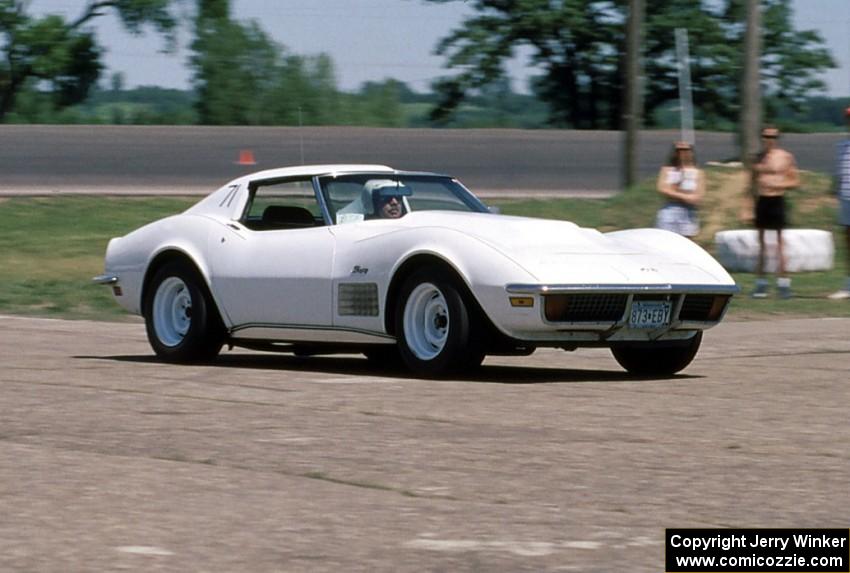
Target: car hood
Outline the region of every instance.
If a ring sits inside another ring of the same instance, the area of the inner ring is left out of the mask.
[[[458,232],[487,244],[524,268],[542,283],[551,284],[571,283],[616,284],[631,283],[654,284],[704,284],[727,283],[732,280],[716,262],[696,245],[673,234],[650,230],[652,240],[635,240],[634,231],[604,234],[594,229],[582,228],[571,222],[481,213],[439,212],[414,212],[394,222],[396,226],[419,228],[424,227],[441,228]],[[683,240],[688,244],[683,249]]]

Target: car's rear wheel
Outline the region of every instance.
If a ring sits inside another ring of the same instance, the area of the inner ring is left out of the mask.
[[[410,276],[403,285],[397,300],[395,332],[398,340],[398,349],[404,363],[416,374],[427,376],[436,376],[465,370],[480,365],[485,353],[476,343],[474,332],[477,327],[471,307],[465,299],[453,276],[448,272],[437,267],[423,269]]]
[[[626,369],[629,373],[642,376],[657,376],[672,375],[686,368],[692,361],[698,352],[702,338],[702,332],[698,331],[694,336],[686,340],[678,341],[622,343],[612,346],[611,350],[618,363]]]
[[[166,264],[155,273],[148,286],[143,308],[149,343],[159,358],[173,362],[195,362],[211,360],[220,352],[224,338],[224,328],[214,304],[209,297],[202,279],[191,265],[182,261],[173,261]]]

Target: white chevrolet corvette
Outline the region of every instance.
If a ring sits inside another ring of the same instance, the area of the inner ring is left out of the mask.
[[[709,254],[687,239],[665,231],[644,229],[603,233],[568,222],[496,215],[455,179],[445,175],[399,171],[380,165],[325,165],[274,169],[248,175],[230,182],[181,214],[162,219],[108,242],[104,274],[92,280],[111,286],[116,300],[130,312],[143,315],[150,344],[158,356],[169,361],[200,361],[214,359],[224,344],[266,350],[313,354],[348,351],[383,360],[399,357],[416,374],[434,376],[479,365],[486,354],[528,354],[538,347],[610,347],[621,366],[638,375],[667,375],[687,367],[698,350],[704,330],[720,322],[737,287],[731,277]]]

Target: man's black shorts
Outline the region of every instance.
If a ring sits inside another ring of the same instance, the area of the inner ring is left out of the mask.
[[[768,197],[760,196],[757,201],[755,211],[755,226],[760,229],[764,229],[779,230],[784,229],[787,225],[785,200],[784,196],[772,196]]]

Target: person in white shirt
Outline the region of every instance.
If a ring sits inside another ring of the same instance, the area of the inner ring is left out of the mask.
[[[656,219],[656,227],[674,232],[692,238],[698,234],[700,228],[698,212],[698,206],[705,193],[705,179],[704,172],[696,167],[693,148],[689,143],[681,141],[674,144],[668,164],[661,168],[657,181],[657,191],[668,200],[658,212]]]

